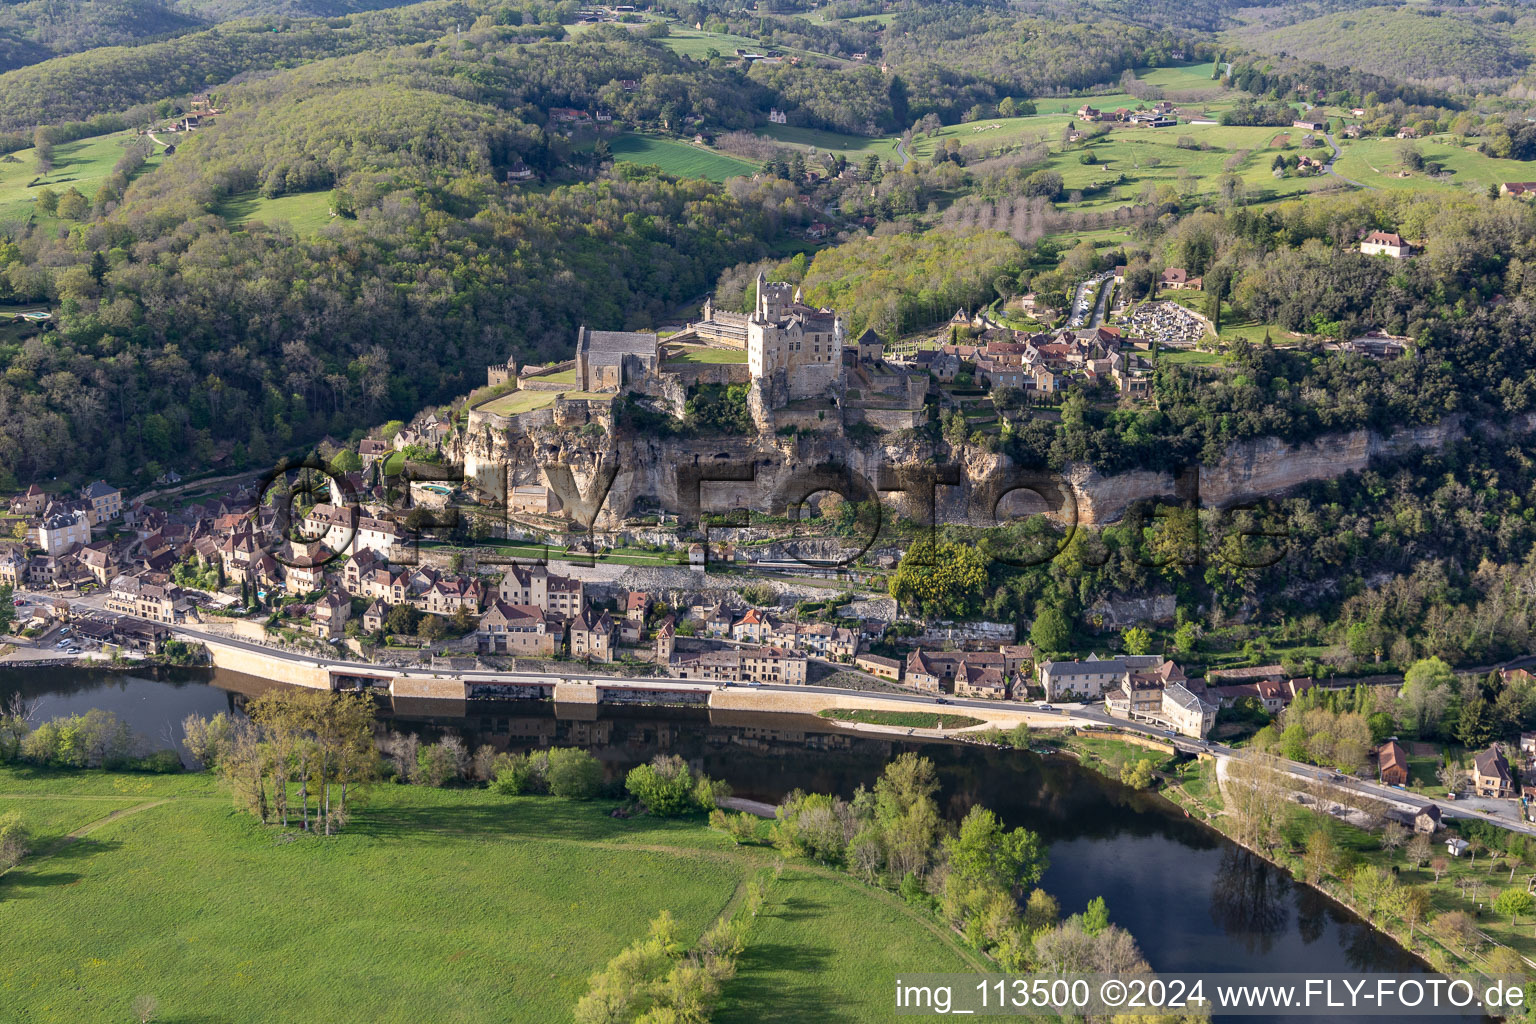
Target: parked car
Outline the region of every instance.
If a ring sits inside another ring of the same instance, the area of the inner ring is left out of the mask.
[[[1038,706],[1038,711],[1049,712],[1054,712],[1055,709],[1051,705],[1047,704],[1042,704]]]
[[[946,705],[951,703],[951,701],[945,698],[939,697],[941,698],[936,698],[935,703],[937,704]]]

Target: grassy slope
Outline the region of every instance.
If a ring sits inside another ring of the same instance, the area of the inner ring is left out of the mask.
[[[76,1023],[123,1020],[134,997],[153,993],[166,1020],[288,1021],[297,1005],[318,1019],[416,1022],[427,1005],[434,1021],[566,1021],[590,974],[642,932],[649,918],[665,907],[695,934],[726,908],[745,880],[772,861],[761,848],[737,848],[696,823],[607,818],[608,804],[388,786],[375,787],[348,832],[332,839],[286,838],[238,813],[208,776],[136,777],[102,773],[46,774],[0,769],[0,812],[18,808],[40,832],[55,836],[126,806],[144,808],[99,825],[89,836],[27,861],[0,881],[9,956],[0,961],[0,984],[11,1020]],[[961,970],[966,961],[947,936],[888,896],[811,867],[796,866],[775,886],[751,937],[752,953],[728,993],[738,1008],[773,990],[795,1005],[838,1005],[842,1021],[885,1020],[891,969]]]
[[[32,212],[37,191],[44,186],[50,186],[61,195],[73,186],[89,200],[93,200],[100,185],[123,155],[126,144],[137,137],[130,131],[84,139],[55,146],[53,169],[45,175],[39,175],[34,150],[26,149],[13,154],[15,162],[7,162],[0,158],[0,222],[23,218]],[[141,173],[155,166],[160,160],[161,147],[156,147]]]
[[[883,160],[896,160],[897,136],[867,137],[788,125],[771,124],[758,129],[759,134],[783,144],[808,151],[840,153],[851,161],[861,161],[870,153],[876,154]]]
[[[217,212],[227,220],[232,227],[255,221],[271,224],[288,223],[298,235],[312,235],[331,222],[329,191],[319,191],[265,198],[254,192],[244,193],[231,197],[220,205]]]
[[[542,408],[555,402],[559,392],[525,391],[514,391],[481,407],[481,411],[497,415],[514,415]]]
[[[1488,185],[1508,181],[1526,181],[1536,179],[1536,163],[1487,157],[1477,152],[1475,144],[1459,148],[1451,135],[1437,135],[1412,143],[1427,161],[1443,163],[1453,173],[1446,180],[1432,178],[1420,172],[1399,178],[1402,169],[1401,154],[1406,142],[1391,138],[1340,142],[1341,155],[1335,167],[1340,174],[1377,188],[1442,190],[1469,188],[1485,190]]]
[[[615,159],[639,164],[656,165],[666,172],[680,176],[722,181],[732,177],[754,174],[759,168],[752,163],[693,145],[631,133],[625,133],[612,140],[611,149]]]

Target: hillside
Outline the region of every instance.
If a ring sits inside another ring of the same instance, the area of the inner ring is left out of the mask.
[[[1237,30],[1233,37],[1261,52],[1287,55],[1336,67],[1347,67],[1396,79],[1406,79],[1454,88],[1506,82],[1520,75],[1531,62],[1531,53],[1521,45],[1514,26],[1465,14],[1427,9],[1378,7],[1332,14],[1267,30]]]
[[[184,95],[218,85],[240,74],[372,49],[423,41],[441,35],[455,25],[472,21],[481,8],[466,2],[423,3],[400,11],[381,11],[330,21],[271,18],[234,22],[160,42],[134,46],[109,46],[38,63],[0,75],[0,131],[85,118]]]
[[[23,2],[0,4],[0,72],[51,58],[104,46],[125,45],[149,39],[174,35],[207,25],[205,20],[157,0],[27,0]]]

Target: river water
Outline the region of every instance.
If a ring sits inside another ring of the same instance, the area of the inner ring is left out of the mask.
[[[455,730],[469,743],[519,751],[549,745],[588,747],[605,763],[611,779],[659,753],[679,754],[711,776],[728,780],[737,796],[774,802],[794,788],[851,795],[858,785],[871,785],[889,759],[911,749],[933,760],[941,773],[941,808],[956,821],[974,804],[987,805],[1010,826],[1028,827],[1049,842],[1050,867],[1041,884],[1059,900],[1064,914],[1079,911],[1096,895],[1105,897],[1112,919],[1135,935],[1150,965],[1158,971],[1324,972],[1421,970],[1418,959],[1335,903],[1239,847],[1160,797],[1131,790],[1061,757],[844,732],[815,717],[650,707],[559,707],[543,702],[461,702],[401,700],[381,705],[381,717],[395,728],[430,738]],[[16,691],[39,703],[39,720],[101,707],[121,715],[135,731],[165,747],[179,738],[184,716],[239,710],[246,698],[276,684],[233,673],[200,669],[162,669],[133,674],[65,669],[0,672],[0,701]]]

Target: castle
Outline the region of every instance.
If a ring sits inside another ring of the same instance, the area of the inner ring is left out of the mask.
[[[761,271],[756,280],[756,305],[746,324],[746,343],[750,373],[754,380],[772,381],[775,391],[779,391],[776,376],[782,373],[784,390],[779,392],[790,401],[820,396],[841,381],[843,373],[844,326],[840,317],[831,309],[811,307],[803,303],[800,291],[785,283],[769,283]]]

